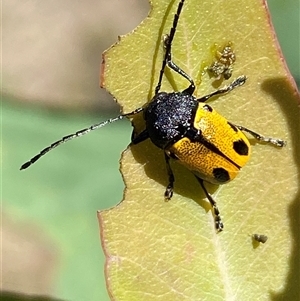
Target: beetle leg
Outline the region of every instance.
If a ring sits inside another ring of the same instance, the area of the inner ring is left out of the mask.
[[[234,81],[227,86],[224,87],[209,94],[198,99],[196,100],[199,102],[205,102],[212,97],[218,95],[225,94],[242,85],[246,82],[246,78],[247,79],[245,75],[240,75],[242,76],[237,77]]]
[[[149,138],[149,135],[147,130],[145,130],[143,131],[137,135],[136,136],[134,130],[132,133],[131,139],[131,143],[134,144],[134,145],[139,143]]]
[[[167,170],[168,176],[168,180],[169,182],[167,187],[166,188],[165,195],[164,193],[165,200],[170,200],[172,198],[173,192],[174,182],[175,180],[173,172],[171,168],[169,160],[170,160],[170,158],[165,152],[165,158]]]
[[[201,179],[196,176],[195,176],[198,181],[200,184],[205,194],[211,205],[213,209],[214,216],[215,222],[215,226],[217,231],[220,232],[223,230],[224,226],[220,216],[220,213],[216,202],[213,198],[208,192],[205,187],[202,179]]]
[[[193,79],[184,71],[175,63],[173,62],[172,58],[171,45],[169,45],[170,43],[169,35],[165,35],[164,38],[164,46],[166,50],[168,46],[170,47],[169,51],[166,54],[166,63],[170,69],[174,70],[175,72],[179,74],[185,78],[190,82],[190,86],[186,89],[183,91],[190,95],[192,95],[195,89],[195,85]]]
[[[267,137],[253,131],[242,126],[237,125],[233,125],[236,127],[240,130],[248,133],[254,137],[257,140],[261,142],[264,142],[272,144],[276,146],[281,147],[286,146],[286,141],[281,139],[269,137]]]

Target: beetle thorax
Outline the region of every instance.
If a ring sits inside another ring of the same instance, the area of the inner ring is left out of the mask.
[[[156,95],[145,109],[144,117],[146,122],[146,127],[150,138],[153,143],[161,149],[165,149],[183,137],[190,128],[198,106],[198,103],[195,97],[182,92],[177,92],[171,93],[161,92]]]

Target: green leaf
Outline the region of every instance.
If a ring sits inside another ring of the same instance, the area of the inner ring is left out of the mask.
[[[286,67],[271,24],[265,3],[259,0],[225,1],[208,1],[186,0],[173,44],[173,60],[197,81],[196,96],[206,95],[240,75],[245,74],[248,79],[245,85],[210,103],[232,123],[240,124],[268,136],[284,138],[288,141],[287,147],[281,149],[249,140],[253,146],[251,159],[234,181],[219,187],[207,185],[217,201],[225,226],[224,232],[217,235],[209,205],[197,182],[188,170],[176,163],[172,164],[176,178],[174,195],[171,201],[165,203],[163,196],[167,182],[163,152],[147,141],[127,149],[122,156],[121,169],[126,187],[123,201],[116,207],[99,213],[102,243],[106,256],[106,271],[108,291],[114,300],[296,300],[299,295],[298,282],[299,276],[299,254],[295,247],[299,242],[299,129],[299,97],[293,81]],[[153,97],[163,56],[162,37],[169,32],[178,1],[152,1],[153,9],[149,16],[133,33],[123,37],[103,55],[102,85],[117,99],[125,112],[129,112],[145,104]],[[232,42],[236,57],[231,80],[222,82],[213,80],[203,70],[214,60],[215,48]],[[162,91],[184,90],[189,83],[182,77],[167,70],[162,86]],[[268,235],[268,241],[264,244],[254,243],[251,237],[254,233]],[[142,117],[138,116],[133,121],[138,130],[142,130]]]

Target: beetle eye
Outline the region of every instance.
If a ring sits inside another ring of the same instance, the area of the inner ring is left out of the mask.
[[[205,111],[212,112],[213,111],[212,107],[206,104],[206,105],[203,106],[203,108]]]

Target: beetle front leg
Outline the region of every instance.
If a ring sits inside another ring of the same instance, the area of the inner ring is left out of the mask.
[[[169,182],[165,192],[164,196],[167,201],[171,199],[173,195],[173,191],[174,183],[175,180],[173,172],[171,168],[169,160],[170,160],[170,158],[165,152],[165,158],[167,170],[168,176],[168,180]]]
[[[248,133],[252,136],[257,140],[261,142],[264,142],[272,144],[278,147],[283,147],[287,145],[286,141],[277,138],[267,137],[253,131],[242,126],[237,125],[233,125],[240,130]]]
[[[200,184],[205,194],[211,205],[213,209],[214,216],[215,222],[215,227],[217,231],[218,232],[224,231],[223,230],[224,226],[220,216],[220,213],[216,202],[213,198],[208,192],[205,187],[202,179],[201,179],[196,176],[195,176],[198,181]]]
[[[196,100],[199,102],[205,102],[209,99],[215,96],[219,95],[223,95],[228,93],[234,89],[238,87],[243,85],[246,81],[246,79],[247,79],[245,75],[241,75],[228,85],[213,92],[198,99]]]
[[[171,69],[185,78],[189,81],[190,85],[187,89],[186,89],[183,91],[190,95],[191,95],[194,93],[195,89],[195,85],[193,79],[184,71],[172,60],[172,54],[169,35],[165,35],[164,38],[164,47],[166,50],[169,46],[170,47],[168,52],[166,54],[166,58],[165,56],[166,62],[166,63],[170,69]]]

